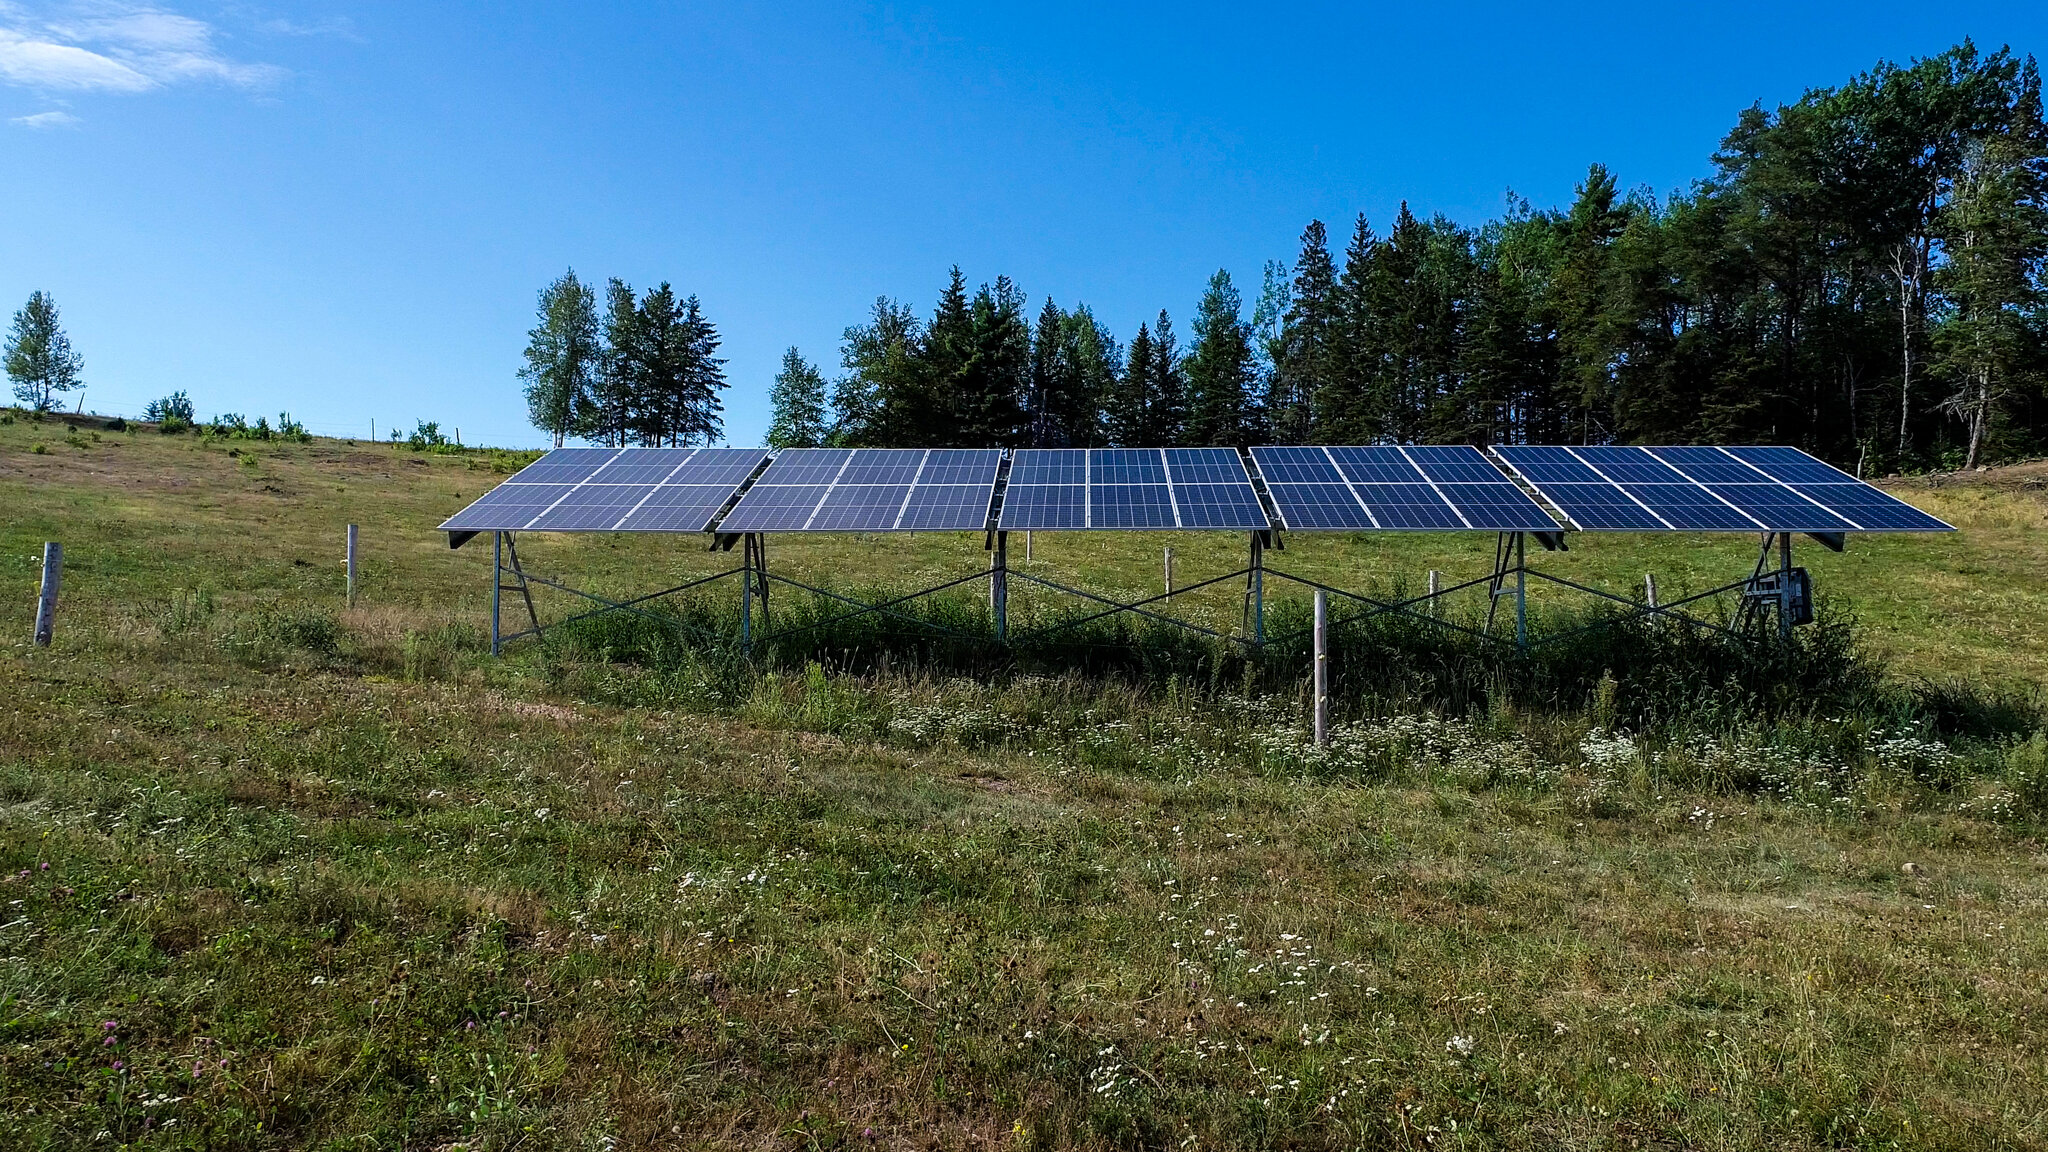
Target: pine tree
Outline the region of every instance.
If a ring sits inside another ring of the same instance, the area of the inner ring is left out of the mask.
[[[643,446],[672,446],[689,433],[688,410],[692,392],[691,333],[686,326],[683,306],[679,304],[669,283],[664,282],[643,294],[636,313],[641,356],[631,406],[631,425],[634,435]]]
[[[1245,443],[1251,418],[1250,387],[1252,380],[1252,357],[1247,326],[1240,317],[1241,299],[1226,269],[1213,274],[1201,299],[1194,324],[1195,343],[1186,361],[1187,397],[1187,442],[1196,445],[1228,446]]]
[[[61,325],[58,309],[49,295],[37,289],[14,316],[4,349],[4,365],[17,399],[39,413],[53,408],[55,396],[83,386],[79,378],[83,365],[82,356],[74,351]]]
[[[774,379],[770,394],[773,415],[766,439],[768,447],[779,449],[792,447],[813,448],[822,446],[830,432],[826,419],[826,385],[823,375],[802,357],[797,347],[791,347],[783,354],[780,370]]]
[[[971,303],[969,355],[955,377],[954,396],[955,418],[950,427],[928,443],[964,447],[1010,446],[1017,443],[1023,429],[1022,403],[1029,388],[1032,353],[1031,331],[1024,317],[1025,296],[1006,276],[999,276],[993,286],[982,285]]]

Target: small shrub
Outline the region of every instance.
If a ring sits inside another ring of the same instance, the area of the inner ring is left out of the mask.
[[[221,647],[239,657],[257,663],[275,662],[297,651],[323,656],[334,656],[340,652],[341,628],[333,614],[311,609],[266,608],[237,618],[219,641]]]
[[[38,441],[33,444],[31,450],[34,454],[41,455],[46,455],[49,449],[45,443]]]
[[[168,417],[158,423],[158,431],[162,434],[181,434],[189,430],[191,425],[188,421],[175,417]]]
[[[415,452],[447,446],[452,442],[443,435],[437,421],[417,421],[417,428],[405,438],[407,445]]]
[[[2048,731],[2036,731],[2027,740],[2012,747],[2006,755],[2006,778],[2023,812],[2030,817],[2048,816]]]
[[[182,389],[145,406],[144,419],[162,425],[177,421],[180,430],[191,426],[196,420],[195,409],[190,399]]]
[[[280,412],[276,433],[277,437],[288,442],[299,443],[309,443],[312,438],[302,424],[292,419],[288,412]]]
[[[105,425],[106,430],[116,432],[126,432],[129,426],[124,417],[116,416]]]

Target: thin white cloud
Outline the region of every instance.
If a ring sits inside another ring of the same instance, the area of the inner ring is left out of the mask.
[[[10,123],[36,130],[46,130],[73,127],[80,123],[78,118],[66,112],[54,110],[35,114],[11,118]]]
[[[216,48],[213,28],[205,22],[158,7],[117,1],[74,3],[61,11],[38,15],[18,5],[0,2],[0,83],[46,90],[141,92],[184,82],[217,82],[245,88],[267,87],[285,74],[273,65],[236,62]]]

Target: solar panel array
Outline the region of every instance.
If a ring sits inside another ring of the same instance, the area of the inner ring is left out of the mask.
[[[1020,449],[1014,454],[999,525],[1005,530],[1114,529],[1185,529],[1264,530],[1271,526],[1238,453],[1227,448],[1113,449]]]
[[[1292,530],[1427,530],[1556,531],[1558,523],[1472,446],[1451,446],[1276,446],[1250,450],[1285,525]]]
[[[1473,446],[1368,446],[1260,446],[1250,451],[1284,527],[1293,530],[1403,530],[1556,531],[1558,522],[1513,479],[1517,476],[1578,529],[1597,531],[1727,531],[1760,532],[1947,531],[1951,526],[1792,447],[1498,446],[1507,474]],[[717,515],[760,468],[766,450],[722,448],[562,448],[549,453],[440,525],[450,532],[510,530],[724,532],[979,530],[985,528],[1003,455],[1000,449],[789,449],[780,453],[723,521]],[[1114,529],[1261,530],[1272,526],[1239,453],[1229,448],[1019,449],[1014,454],[999,525],[1004,530]]]
[[[763,449],[703,448],[564,448],[553,450],[441,524],[448,531],[538,530],[548,531],[703,532],[734,493],[768,456]]]
[[[999,449],[785,449],[720,525],[721,532],[977,530],[985,527],[1002,454]]]
[[[1772,446],[1733,447],[1533,446],[1498,446],[1494,452],[1581,530],[1807,532],[1952,530],[1949,525],[1798,450]]]

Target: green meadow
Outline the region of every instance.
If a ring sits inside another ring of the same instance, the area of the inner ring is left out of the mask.
[[[1561,663],[1490,678],[1471,651],[1429,648],[1428,624],[1340,643],[1338,734],[1329,750],[1309,745],[1295,648],[1254,667],[1209,644],[1150,659],[1155,631],[1086,634],[1073,651],[1120,638],[1142,657],[1015,665],[946,655],[901,629],[833,630],[750,654],[641,620],[594,622],[488,655],[489,537],[452,552],[433,526],[529,458],[336,441],[234,441],[16,415],[0,423],[0,1118],[10,1147],[286,1148],[2036,1148],[2048,1146],[2047,1018],[2048,472],[2037,464],[1891,486],[1960,532],[1853,539],[1843,555],[1801,541],[1825,616],[1786,654],[1726,655],[1642,627]],[[1159,593],[1167,545],[1182,586],[1243,566],[1241,537],[1105,533],[1011,538],[1013,568],[1122,599]],[[853,595],[909,590],[986,569],[978,535],[770,539],[773,571]],[[1290,536],[1270,566],[1343,587],[1389,592],[1486,575],[1491,536]],[[1666,600],[1741,578],[1756,558],[1751,538],[1576,535],[1542,570],[1633,596],[1649,572]],[[738,564],[700,537],[529,536],[519,543],[529,569],[608,596],[640,594]],[[42,541],[66,548],[56,644],[29,643]],[[1241,625],[1243,587],[1230,581],[1176,597],[1171,612],[1226,632]],[[1579,620],[1584,600],[1538,581],[1530,597],[1537,632]],[[734,623],[738,588],[725,584],[676,608],[676,622]],[[1012,627],[1054,623],[1073,606],[1018,586]],[[362,530],[361,595],[345,602],[342,541],[346,523]],[[1270,623],[1299,623],[1304,595],[1270,580]],[[817,602],[778,587],[771,621],[817,620]],[[930,610],[973,625],[986,611],[972,585]],[[1668,652],[1674,667],[1752,670],[1688,683],[1648,667]],[[1476,620],[1486,599],[1475,589],[1447,610]],[[544,590],[545,619],[576,608]]]

